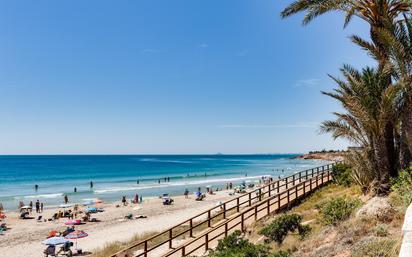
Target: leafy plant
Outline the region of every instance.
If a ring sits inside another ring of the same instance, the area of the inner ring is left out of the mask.
[[[376,236],[381,237],[386,237],[388,234],[388,227],[384,224],[380,224],[376,226],[375,231]]]
[[[405,207],[409,206],[412,202],[412,164],[411,167],[400,172],[398,177],[391,180],[392,184],[391,188],[394,193],[394,197],[397,203],[402,206]]]
[[[208,256],[211,257],[270,257],[269,247],[262,245],[256,245],[241,237],[241,231],[236,231],[225,238],[219,241],[218,245],[216,249],[211,251]]]
[[[280,244],[284,241],[289,232],[294,232],[297,230],[301,238],[303,238],[310,233],[311,229],[308,225],[301,225],[302,218],[300,215],[294,214],[284,214],[277,218],[270,224],[264,227],[259,233],[262,235],[266,236],[269,240],[274,241]]]
[[[397,256],[397,249],[396,247],[397,243],[395,240],[381,239],[377,239],[371,238],[361,242],[359,246],[354,248],[352,252],[352,256],[355,257],[388,257]]]
[[[333,178],[336,183],[343,186],[348,187],[352,184],[353,180],[352,181],[351,175],[352,171],[350,166],[344,163],[340,163],[333,166],[332,171]]]
[[[277,252],[276,252],[270,255],[270,257],[291,257],[292,255],[290,251],[279,251]]]
[[[322,216],[322,222],[327,225],[336,224],[341,221],[345,220],[350,217],[350,216],[356,208],[360,206],[360,201],[356,199],[345,198],[343,197],[339,197],[331,200],[318,207]]]

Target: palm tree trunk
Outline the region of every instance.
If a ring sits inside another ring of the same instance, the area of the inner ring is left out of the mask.
[[[389,174],[390,166],[390,162],[388,157],[388,153],[386,145],[385,139],[381,137],[377,141],[375,145],[375,152],[374,150],[377,169],[377,178],[376,176],[377,184],[375,190],[378,195],[385,195],[389,192],[389,188],[390,172]]]
[[[400,132],[400,164],[401,168],[408,168],[412,160],[412,103],[410,99],[407,99],[400,118],[401,119]]]

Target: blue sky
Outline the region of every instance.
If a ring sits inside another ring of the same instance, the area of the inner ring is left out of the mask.
[[[307,26],[301,26],[301,16],[282,20],[278,14],[291,0],[123,0],[119,1],[93,0],[59,0],[23,1],[0,1],[0,154],[141,153],[267,153],[303,152],[316,149],[346,147],[346,142],[333,141],[329,135],[319,135],[319,122],[332,117],[330,113],[341,108],[330,99],[320,94],[320,90],[330,90],[335,86],[326,74],[338,75],[338,69],[344,62],[359,67],[374,64],[360,49],[350,43],[348,36],[352,34],[367,35],[367,26],[357,19],[344,31],[342,16],[337,14],[326,15]]]

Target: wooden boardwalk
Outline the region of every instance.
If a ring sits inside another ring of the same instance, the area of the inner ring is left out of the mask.
[[[176,256],[199,255],[216,246],[218,242],[218,240],[237,230],[245,231],[246,226],[274,212],[277,212],[284,208],[289,206],[295,201],[305,196],[317,188],[328,182],[332,179],[331,170],[335,164],[331,164],[300,172],[276,181],[223,203],[221,206],[217,206],[195,216],[147,239],[137,243],[111,256],[112,257],[121,257]]]

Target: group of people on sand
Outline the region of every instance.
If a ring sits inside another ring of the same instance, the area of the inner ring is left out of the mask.
[[[134,198],[131,201],[131,203],[136,204],[143,203],[143,196],[141,195],[135,194]],[[122,196],[121,201],[123,206],[126,206],[130,203],[129,202],[126,197],[127,196]]]
[[[29,209],[28,207],[29,213],[32,213],[33,209],[33,205],[35,208],[36,213],[42,213],[44,208],[44,203],[39,201],[38,198],[35,203],[34,205],[32,200],[31,202],[30,200],[29,205]],[[23,206],[25,206],[24,203],[25,202],[20,201],[18,206],[20,211],[21,211]]]

